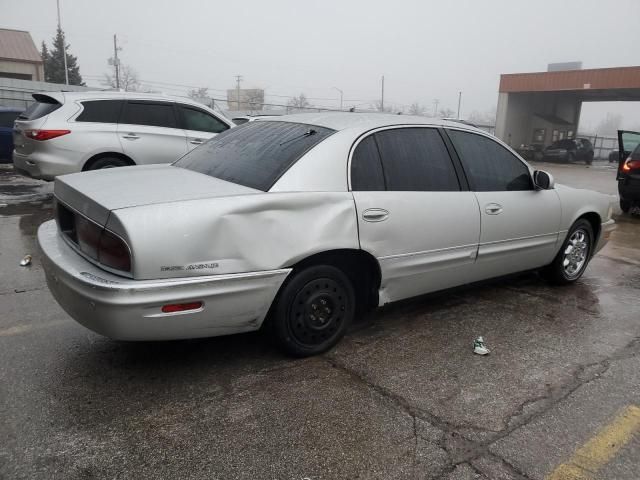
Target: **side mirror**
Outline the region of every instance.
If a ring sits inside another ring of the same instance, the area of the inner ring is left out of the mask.
[[[549,190],[554,188],[555,184],[553,176],[547,172],[542,170],[536,170],[533,174],[533,179],[536,189],[543,190]]]

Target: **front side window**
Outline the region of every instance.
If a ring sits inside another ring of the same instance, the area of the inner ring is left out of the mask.
[[[76,119],[76,122],[88,122],[111,123],[117,123],[120,112],[123,102],[122,100],[97,100],[82,102],[83,110]]]
[[[275,121],[252,122],[223,132],[192,151],[172,165],[191,170],[234,183],[267,192],[272,186],[302,155],[336,131],[331,129],[307,124]]]
[[[228,129],[228,125],[211,115],[198,109],[185,106],[179,106],[182,117],[182,128],[189,130],[216,133],[220,133]]]
[[[466,172],[469,181],[473,190],[478,191],[513,191],[532,190],[533,186],[529,170],[525,164],[500,144],[483,135],[455,130],[447,130]]]
[[[173,103],[151,102],[139,102],[131,101],[126,103],[124,115],[120,123],[126,124],[152,126],[172,128],[176,128],[176,121],[174,111]]]
[[[384,176],[377,146],[373,135],[370,135],[360,142],[353,153],[351,164],[351,189],[354,191],[385,191],[385,185]]]
[[[394,191],[459,191],[460,187],[453,164],[442,138],[437,130],[432,128],[401,128],[381,131],[375,134],[380,154],[387,190]]]

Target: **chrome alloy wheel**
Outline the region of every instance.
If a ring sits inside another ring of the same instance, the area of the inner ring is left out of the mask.
[[[590,252],[590,238],[588,233],[581,228],[579,228],[573,232],[565,249],[564,254],[563,263],[562,263],[565,275],[570,279],[574,278],[580,274],[586,263]]]

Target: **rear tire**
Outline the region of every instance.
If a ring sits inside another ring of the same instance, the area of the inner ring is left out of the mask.
[[[90,164],[86,169],[86,171],[120,167],[131,165],[125,160],[121,158],[115,157],[102,157],[90,163]]]
[[[631,202],[627,200],[625,200],[621,198],[620,201],[620,206],[621,210],[625,213],[629,213],[630,210],[632,205],[631,206]]]
[[[559,285],[564,285],[572,283],[579,279],[584,272],[588,264],[592,254],[594,246],[594,236],[591,224],[586,219],[579,219],[572,225],[562,246],[552,263],[546,267],[541,271],[541,275],[551,283]]]
[[[276,344],[288,354],[297,357],[305,357],[325,352],[338,343],[344,335],[354,316],[355,308],[355,294],[353,286],[346,275],[336,267],[325,265],[318,265],[309,267],[294,274],[283,286],[276,299],[270,314],[271,330]]]
[[[585,157],[585,164],[588,165],[592,165],[594,159],[594,155],[592,152]]]

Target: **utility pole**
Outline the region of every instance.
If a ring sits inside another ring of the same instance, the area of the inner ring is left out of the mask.
[[[384,76],[383,74],[381,81],[381,111],[384,112]]]
[[[340,93],[340,110],[343,110],[343,91],[340,89],[336,87],[332,87]]]
[[[241,75],[237,75],[235,76],[237,85],[236,86],[236,91],[237,109],[239,112],[240,108],[240,83],[242,79],[242,77]]]
[[[63,43],[62,47],[63,53],[63,58],[65,77],[65,84],[69,86],[69,83],[67,61],[66,46],[66,42],[63,34]],[[58,28],[62,33],[61,21],[60,8],[60,4],[59,0],[56,0],[57,4],[57,12]]]
[[[118,90],[120,89],[119,68],[118,50],[116,34],[115,33],[113,37],[114,45],[114,58],[113,62],[115,70],[115,74],[116,88]]]
[[[434,99],[433,104],[434,102],[434,117],[437,117],[438,115],[438,109],[439,101],[438,99]]]
[[[460,118],[461,103],[462,93],[463,92],[459,91],[458,103],[457,116],[458,121]]]

